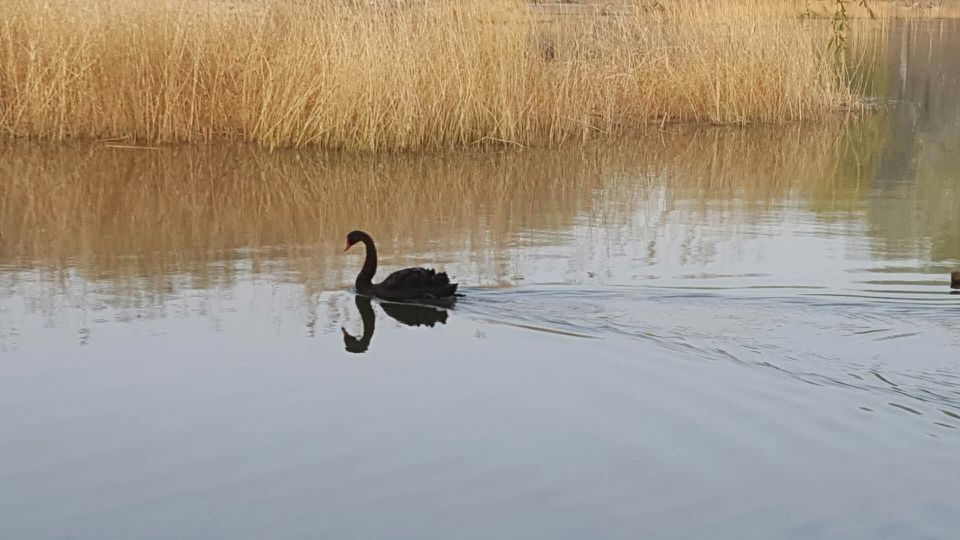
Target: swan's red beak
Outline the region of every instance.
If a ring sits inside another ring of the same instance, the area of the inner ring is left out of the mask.
[[[348,239],[346,242],[345,240],[344,251],[345,251],[349,250],[352,245],[349,241]]]

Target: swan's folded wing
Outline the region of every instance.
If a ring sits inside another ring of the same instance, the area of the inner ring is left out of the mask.
[[[446,273],[436,273],[435,270],[418,267],[399,270],[392,273],[383,280],[381,287],[388,289],[398,289],[427,288],[445,285],[449,285],[449,279]]]

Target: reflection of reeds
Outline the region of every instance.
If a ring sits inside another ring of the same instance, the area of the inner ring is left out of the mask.
[[[713,129],[669,131],[614,148],[583,147],[575,151],[514,151],[446,156],[397,156],[387,162],[368,156],[260,150],[252,146],[179,147],[150,151],[21,143],[5,146],[0,155],[0,256],[5,265],[58,271],[70,266],[91,280],[124,276],[152,279],[156,287],[166,286],[170,275],[189,275],[201,285],[212,279],[229,279],[234,261],[249,261],[254,272],[279,263],[297,279],[306,278],[326,288],[349,283],[356,260],[340,253],[343,234],[354,227],[369,230],[381,243],[386,266],[437,261],[459,266],[461,272],[507,280],[502,254],[520,242],[550,241],[579,224],[607,225],[635,223],[638,215],[652,226],[679,201],[763,204],[791,194],[837,206],[860,196],[855,170],[838,179],[838,154],[848,152],[844,127],[823,125],[815,128]]]
[[[880,149],[884,156],[877,168],[877,176],[884,180],[885,188],[898,196],[873,199],[867,208],[872,235],[878,239],[876,250],[881,253],[898,253],[905,258],[951,262],[960,260],[960,185],[957,181],[957,173],[960,169],[960,156],[955,150],[960,142],[960,103],[957,99],[956,81],[960,80],[960,21],[907,21],[891,27],[882,43],[883,56],[890,60],[885,69],[875,74],[872,84],[880,95],[887,95],[901,104],[889,112],[892,120],[884,125],[886,146]]]
[[[644,2],[630,2],[634,9],[561,15],[518,0],[424,0],[413,2],[358,2],[351,0],[312,2],[237,2],[62,0],[51,2],[12,0],[0,4],[0,127],[5,136],[121,138],[156,141],[248,140],[272,146],[318,145],[330,148],[395,149],[437,148],[485,142],[546,145],[663,122],[779,123],[822,117],[850,104],[853,96],[837,80],[825,49],[828,37],[823,24],[800,21],[795,12],[767,0],[717,0],[709,2],[662,2],[653,10]]]

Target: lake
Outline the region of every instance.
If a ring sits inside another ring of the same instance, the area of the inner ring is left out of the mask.
[[[130,147],[123,142],[69,143],[4,142],[0,158],[0,538],[954,538],[960,529],[960,299],[948,276],[960,263],[960,23],[899,22],[877,39],[865,91],[879,107],[870,113],[816,125],[742,128],[671,126],[630,139],[550,150],[470,149],[455,153],[379,155],[266,149],[242,145]],[[425,265],[446,270],[466,294],[452,309],[373,302],[350,291],[364,248],[341,252],[347,231],[368,230],[379,244],[381,276],[404,266]]]

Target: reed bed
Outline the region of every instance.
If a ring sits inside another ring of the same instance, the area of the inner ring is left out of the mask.
[[[350,0],[251,2],[204,1],[4,0],[0,3],[0,135],[59,140],[74,138],[122,140],[130,144],[226,140],[255,142],[271,147],[317,146],[340,149],[386,150],[437,149],[488,143],[527,146],[549,146],[668,123],[777,124],[820,119],[857,105],[853,90],[837,73],[828,45],[829,25],[807,20],[769,0],[723,0],[651,3],[638,0],[612,10],[569,12],[516,0],[426,0],[361,2]]]

